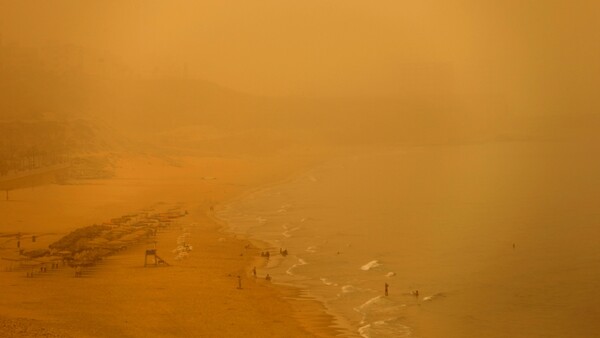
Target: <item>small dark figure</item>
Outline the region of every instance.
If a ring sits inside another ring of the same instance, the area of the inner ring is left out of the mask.
[[[417,297],[419,296],[419,291],[417,290],[416,289],[413,293],[414,296]]]
[[[256,267],[253,267],[253,270],[252,270],[254,278],[258,277],[257,276]]]
[[[17,243],[17,248],[20,248],[20,240],[18,240]]]
[[[385,283],[385,296],[388,296],[388,290],[389,286],[388,283]]]
[[[239,275],[237,276],[238,280],[238,287],[236,288],[241,289],[242,289],[241,282],[241,276]]]
[[[267,274],[265,278],[267,281],[271,281],[271,278],[269,274]]]
[[[36,237],[34,234],[32,237],[32,242],[36,242]]]
[[[516,247],[515,243],[513,243],[513,249],[517,248]]]
[[[265,256],[267,259],[270,258],[270,252],[268,251],[266,251]]]

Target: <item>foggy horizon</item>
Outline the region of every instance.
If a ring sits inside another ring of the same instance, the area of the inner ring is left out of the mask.
[[[356,1],[307,1],[297,4],[268,1],[255,4],[221,1],[197,3],[189,1],[161,2],[128,1],[89,3],[62,0],[42,3],[31,1],[2,1],[2,40],[27,46],[58,45],[74,45],[112,55],[142,77],[185,77],[200,79],[254,95],[271,96],[342,96],[393,97],[401,87],[402,81],[415,65],[439,67],[451,75],[435,78],[435,74],[427,74],[426,84],[451,78],[451,85],[464,100],[468,94],[493,95],[491,91],[501,91],[507,101],[521,104],[526,100],[540,99],[544,92],[554,93],[560,81],[577,86],[582,98],[592,99],[583,86],[597,84],[599,46],[593,42],[599,37],[593,25],[598,14],[592,2],[579,1],[566,5],[558,1],[540,3],[515,1],[481,4],[475,1],[406,3],[394,1],[381,1],[375,7]],[[510,83],[515,94],[501,89]],[[530,98],[522,97],[523,92],[529,91]]]

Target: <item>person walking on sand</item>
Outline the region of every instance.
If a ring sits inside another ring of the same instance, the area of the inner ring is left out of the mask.
[[[256,267],[253,267],[252,272],[255,279],[257,276]]]
[[[388,296],[388,291],[389,285],[386,281],[385,286],[385,296]]]
[[[237,289],[242,289],[241,282],[241,276],[239,275],[237,276],[238,280],[238,285]]]

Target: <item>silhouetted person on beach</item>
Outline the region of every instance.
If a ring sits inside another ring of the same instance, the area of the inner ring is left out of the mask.
[[[271,281],[271,278],[269,274],[267,274],[265,278],[267,281]]]
[[[256,267],[253,267],[253,270],[252,270],[254,278],[256,278],[257,274],[256,269]]]
[[[513,249],[517,248],[516,247],[515,243],[513,243]]]
[[[385,283],[385,296],[388,296],[388,290],[389,286],[388,283]]]
[[[242,289],[241,282],[241,276],[239,275],[237,276],[238,280],[238,289]]]
[[[17,248],[20,248],[20,240],[18,240],[17,243]]]

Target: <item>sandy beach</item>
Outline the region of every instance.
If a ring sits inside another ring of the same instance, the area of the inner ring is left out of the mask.
[[[305,158],[267,159],[182,158],[177,166],[167,165],[163,159],[152,157],[139,157],[120,161],[116,179],[61,185],[47,185],[11,191],[11,201],[2,201],[0,208],[2,219],[0,252],[3,257],[14,257],[16,250],[16,233],[21,233],[21,248],[28,250],[44,248],[74,229],[93,224],[100,224],[114,218],[143,209],[162,210],[176,206],[188,213],[157,233],[157,237],[141,241],[107,257],[93,267],[83,267],[82,276],[77,278],[75,268],[60,263],[57,268],[48,264],[46,272],[40,272],[40,264],[3,260],[0,275],[0,327],[5,337],[182,337],[239,337],[329,337],[339,333],[333,328],[333,319],[318,302],[302,297],[298,290],[275,285],[260,275],[253,277],[251,268],[265,263],[259,256],[260,249],[243,239],[227,233],[207,215],[213,206],[269,181],[283,178],[307,163]],[[170,266],[144,267],[144,251],[153,247]],[[182,236],[192,249],[184,259],[176,259],[175,251]],[[33,279],[25,276],[33,270]]]

